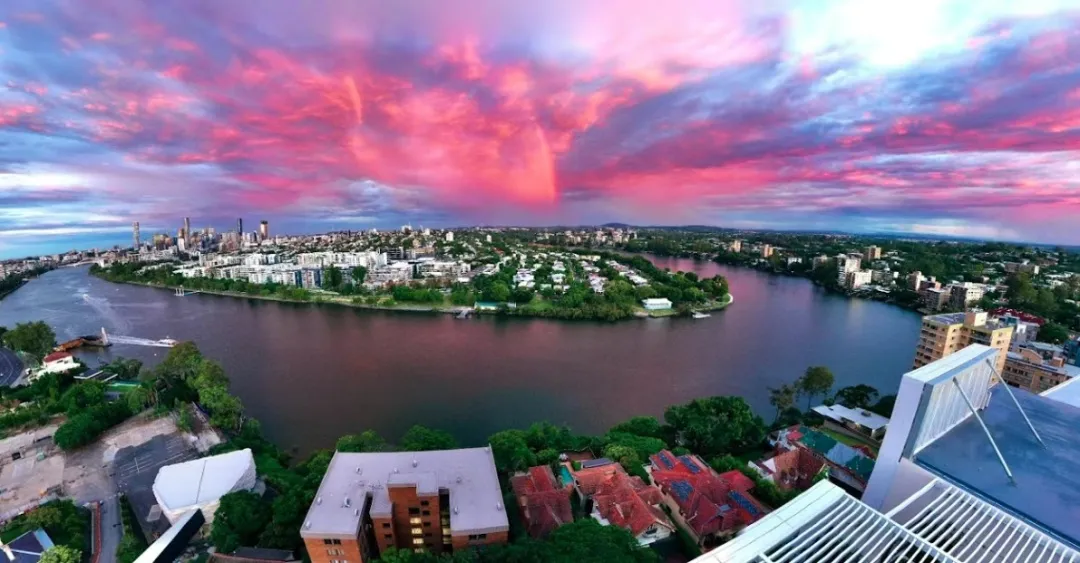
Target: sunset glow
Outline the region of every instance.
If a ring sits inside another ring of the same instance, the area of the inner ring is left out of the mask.
[[[278,233],[416,225],[633,223],[939,234],[1080,245],[1080,3],[1060,1],[1011,2],[806,0],[786,2],[717,0],[542,2],[377,0],[293,2],[276,1],[6,0],[0,7],[0,257],[39,250],[53,243],[124,242],[131,222],[174,233],[182,217],[226,228],[240,216],[274,221]]]

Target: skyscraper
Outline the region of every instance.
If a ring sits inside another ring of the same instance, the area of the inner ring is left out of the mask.
[[[190,218],[185,216],[184,221],[184,238],[189,239],[192,233],[190,225]],[[190,240],[186,240],[186,242],[190,242]]]
[[[242,237],[243,231],[243,222],[242,218],[238,218],[237,221],[237,233],[239,233]]]
[[[269,239],[269,232],[268,221],[262,220],[259,227],[259,237],[261,241]]]
[[[140,232],[140,226],[138,221],[133,222],[133,247],[137,252],[141,245]]]

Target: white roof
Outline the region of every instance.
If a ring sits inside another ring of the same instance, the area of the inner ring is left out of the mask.
[[[848,421],[854,422],[873,431],[887,427],[889,420],[888,418],[866,410],[852,409],[840,404],[836,404],[830,406],[820,405],[813,408],[813,411],[827,418],[838,421],[842,423]]]
[[[240,490],[248,490],[254,487],[256,478],[255,463],[250,449],[245,449],[162,467],[158,472],[153,485],[153,490],[163,510],[174,512],[187,508],[215,502],[226,494]]]
[[[641,300],[646,306],[651,305],[671,305],[672,302],[666,298],[649,298]]]
[[[1020,520],[943,481],[933,480],[888,514],[883,514],[860,502],[827,481],[819,482],[787,504],[747,528],[731,541],[696,559],[693,563],[727,563],[819,561],[917,561],[955,563],[963,562],[1080,562],[1080,554]]]
[[[301,529],[301,536],[325,537],[339,535],[356,537],[364,512],[365,500],[370,497],[371,501],[368,511],[373,515],[389,515],[391,508],[387,486],[415,486],[419,494],[437,494],[442,490],[448,491],[451,511],[450,526],[453,535],[488,533],[508,530],[508,519],[492,454],[489,447],[418,452],[335,453]]]

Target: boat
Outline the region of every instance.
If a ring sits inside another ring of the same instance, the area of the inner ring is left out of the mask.
[[[173,347],[180,343],[177,340],[169,338],[159,339],[158,343],[165,346]]]
[[[692,313],[692,318],[697,319],[701,319],[708,318],[712,315],[706,313],[696,312]]]

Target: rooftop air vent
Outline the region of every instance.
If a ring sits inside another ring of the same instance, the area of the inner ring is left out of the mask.
[[[321,505],[322,501],[322,497],[320,496],[321,497],[317,497],[316,502],[317,505]]]
[[[463,480],[462,476],[458,475],[456,478],[456,483],[461,484]]]
[[[306,521],[304,525],[305,530],[306,529],[310,529],[311,527],[311,523],[310,521]]]
[[[357,474],[362,474],[363,468],[359,466],[357,466],[355,471],[356,471]]]
[[[346,497],[344,499],[343,506],[347,508],[351,506],[351,502],[350,498]]]
[[[453,512],[454,514],[458,514],[459,512],[459,510],[457,506],[454,506],[453,508]]]
[[[359,509],[355,509],[354,512],[354,516],[360,516],[360,511]]]
[[[412,461],[412,467],[416,468],[418,465],[418,461],[414,458]]]
[[[498,511],[502,511],[503,510],[503,506],[501,502],[497,502],[496,504],[496,508]]]

